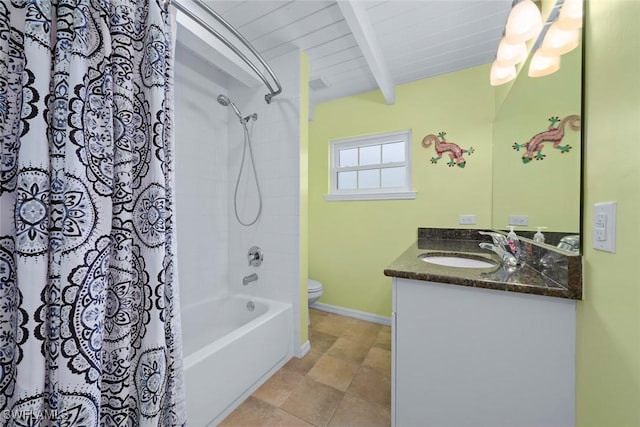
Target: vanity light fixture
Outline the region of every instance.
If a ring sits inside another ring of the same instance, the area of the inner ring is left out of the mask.
[[[567,53],[576,48],[579,44],[579,33],[577,29],[564,30],[560,26],[559,22],[557,21],[551,25],[545,35],[539,50],[546,56],[555,56]]]
[[[537,42],[532,49],[535,53],[530,62],[528,75],[531,77],[540,77],[548,75],[556,71],[560,68],[560,56],[569,52],[579,46],[580,36],[579,30],[582,26],[582,0],[558,0],[546,23]]]
[[[523,0],[518,2],[513,6],[508,18],[505,30],[505,38],[508,43],[513,44],[523,43],[538,35],[542,27],[542,21],[540,9],[532,0]]]
[[[542,77],[553,73],[560,68],[560,56],[548,56],[544,55],[540,49],[536,51],[531,60],[528,73],[528,76],[533,77]]]
[[[516,69],[515,65],[512,65],[504,67],[499,66],[496,62],[494,62],[491,69],[490,74],[490,85],[495,86],[500,85],[508,82],[512,80],[516,77]]]
[[[583,0],[565,0],[560,11],[557,23],[561,29],[568,30],[577,30],[583,27]]]
[[[508,82],[512,80],[516,77],[517,73],[515,65],[524,61],[528,55],[526,42],[538,35],[542,27],[541,13],[537,5],[531,0],[514,0],[504,31],[504,35],[498,47],[495,60],[492,66],[490,74],[490,84],[494,86],[500,85]]]
[[[580,41],[580,35],[579,30],[582,26],[583,18],[583,0],[556,0],[555,5],[543,26],[539,7],[531,0],[514,0],[496,56],[490,72],[490,83],[494,86],[506,83],[514,79],[517,74],[515,65],[525,60],[528,54],[525,42],[535,37],[538,37],[531,50],[533,54],[529,65],[528,76],[533,77],[542,77],[553,73],[560,68],[560,56],[569,52],[577,47]]]
[[[519,43],[514,45],[507,42],[505,38],[503,37],[498,47],[496,58],[496,64],[501,67],[506,67],[520,63],[526,59],[527,53],[527,48],[524,42]]]

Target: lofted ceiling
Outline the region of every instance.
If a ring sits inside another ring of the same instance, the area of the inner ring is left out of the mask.
[[[396,0],[380,1],[368,0],[337,1],[295,0],[291,1],[251,0],[207,1],[207,3],[247,38],[267,61],[289,51],[295,47],[307,52],[310,60],[310,92],[313,104],[379,88],[389,104],[393,103],[395,85],[492,62],[513,0]]]

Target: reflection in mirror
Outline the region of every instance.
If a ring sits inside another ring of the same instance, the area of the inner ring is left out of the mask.
[[[534,230],[538,227],[547,227],[545,233],[559,232],[568,235],[578,235],[580,231],[581,177],[581,87],[582,51],[580,47],[561,57],[560,69],[552,75],[533,79],[527,75],[531,55],[496,112],[493,141],[493,171],[492,226],[497,229],[506,229],[510,215],[527,216],[528,226],[516,230]]]

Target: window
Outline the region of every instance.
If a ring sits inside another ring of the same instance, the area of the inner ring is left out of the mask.
[[[331,187],[330,194],[326,196],[326,200],[372,200],[395,199],[415,199],[415,193],[411,189],[410,151],[411,131],[404,131],[354,138],[331,141]]]

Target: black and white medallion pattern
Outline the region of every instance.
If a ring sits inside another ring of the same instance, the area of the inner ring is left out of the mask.
[[[10,0],[0,2],[0,267],[0,426],[181,426],[186,425],[176,265],[173,206],[173,122],[172,99],[173,59],[170,19],[163,0],[109,0]]]

